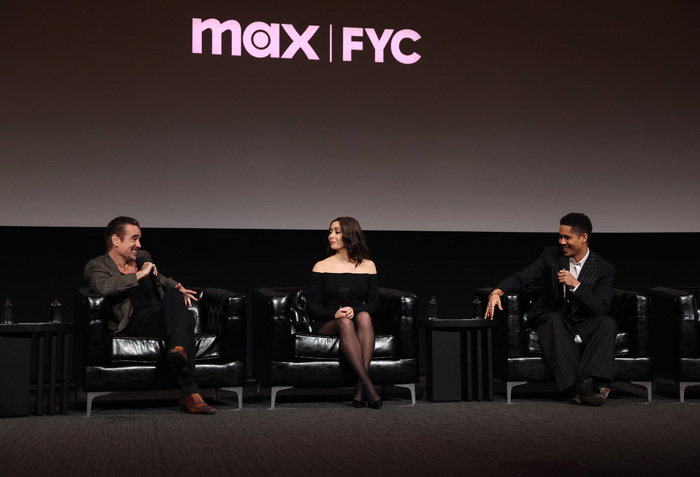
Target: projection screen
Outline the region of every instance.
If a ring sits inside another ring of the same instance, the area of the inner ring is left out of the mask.
[[[103,226],[115,215],[133,215],[150,227],[278,229],[320,229],[338,215],[354,215],[367,230],[551,232],[564,212],[579,211],[589,213],[598,232],[699,232],[700,122],[700,3],[693,1],[453,1],[269,1],[77,0],[72,2],[4,0],[0,7],[0,61],[2,65],[0,226]]]

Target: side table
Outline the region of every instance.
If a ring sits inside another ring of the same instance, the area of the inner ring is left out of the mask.
[[[9,393],[27,397],[26,408],[28,412],[21,414],[12,413],[7,415],[25,415],[29,413],[32,383],[36,386],[36,415],[42,415],[44,407],[44,397],[45,371],[49,378],[47,414],[54,415],[56,408],[57,389],[60,391],[60,412],[66,415],[68,406],[68,389],[71,366],[71,343],[73,332],[78,328],[72,323],[64,323],[44,322],[42,323],[20,323],[0,324],[0,341],[7,339],[20,345],[9,348],[19,350],[20,356],[5,356],[13,361],[21,371],[19,373],[6,369],[0,371],[0,380],[3,384],[3,389],[10,391]],[[29,342],[29,363],[26,362],[27,358],[23,344]],[[31,383],[35,375],[37,381]]]
[[[498,326],[498,321],[479,319],[436,319],[419,321],[419,326],[424,328],[426,333],[426,353],[427,363],[426,374],[427,396],[430,401],[480,400],[493,400],[493,378],[492,329]]]

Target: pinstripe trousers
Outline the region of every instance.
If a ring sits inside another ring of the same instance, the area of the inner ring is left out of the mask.
[[[591,377],[599,381],[609,382],[613,380],[614,374],[615,341],[617,333],[617,324],[613,318],[608,316],[589,317],[579,321],[570,320],[557,312],[548,312],[534,317],[531,323],[539,338],[544,358],[560,391],[566,390],[587,377]],[[574,341],[575,332],[581,336],[582,344],[581,349]]]

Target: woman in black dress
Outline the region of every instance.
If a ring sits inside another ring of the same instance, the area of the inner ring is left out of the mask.
[[[330,224],[328,238],[328,247],[329,257],[315,264],[312,273],[307,308],[313,319],[313,330],[319,334],[339,336],[340,349],[356,374],[358,379],[354,392],[353,406],[358,407],[368,406],[377,410],[383,403],[369,377],[368,370],[374,349],[375,335],[371,316],[378,308],[378,282],[375,264],[369,259],[369,252],[360,224],[352,217],[339,217]]]

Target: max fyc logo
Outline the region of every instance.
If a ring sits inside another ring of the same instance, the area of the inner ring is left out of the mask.
[[[319,25],[309,25],[301,34],[292,24],[253,22],[243,29],[237,20],[229,20],[222,22],[216,19],[208,19],[192,18],[192,54],[203,54],[203,37],[206,30],[211,30],[211,55],[222,55],[222,39],[225,32],[231,32],[231,56],[241,56],[243,49],[251,56],[258,58],[276,58],[291,59],[300,51],[310,60],[320,60],[319,56],[311,44],[312,39],[319,29]],[[374,49],[374,63],[383,63],[387,46],[393,58],[401,64],[412,64],[420,60],[421,55],[411,49],[411,53],[405,53],[405,42],[411,42],[412,48],[421,37],[416,31],[408,29],[396,31],[387,28],[379,34],[372,28],[343,27],[340,40],[342,48],[342,61],[352,62],[353,51],[361,51],[368,45]],[[333,62],[333,26],[329,25],[329,48],[328,62]],[[281,40],[282,30],[291,43],[281,52]],[[365,34],[370,44],[365,43]]]

